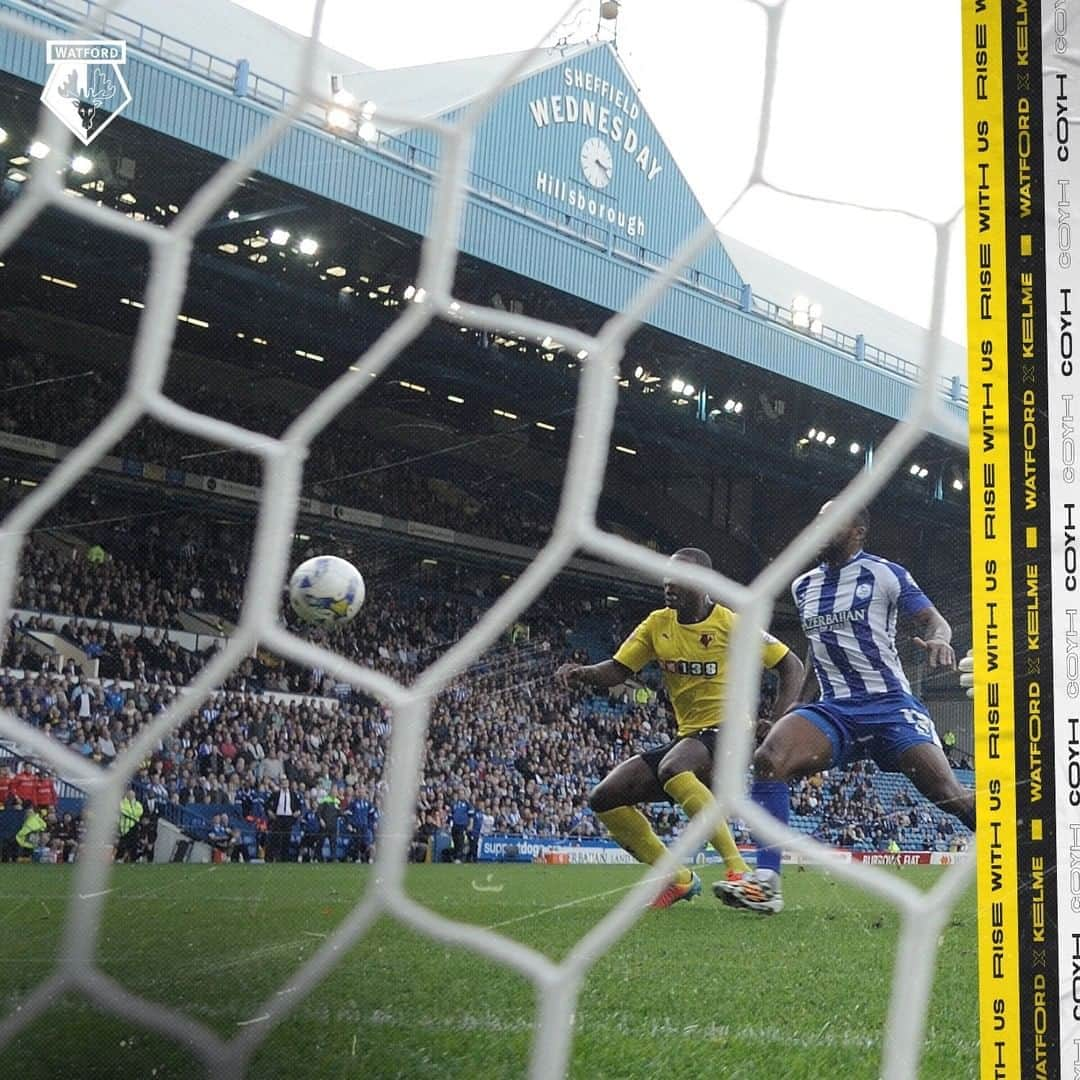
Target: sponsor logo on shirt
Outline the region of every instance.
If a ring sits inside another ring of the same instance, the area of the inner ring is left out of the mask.
[[[804,616],[802,622],[804,630],[815,630],[826,629],[835,625],[851,622],[867,622],[867,612],[865,608],[856,609],[833,612],[819,615]]]
[[[713,661],[705,662],[678,660],[659,660],[659,665],[665,673],[687,676],[712,677],[718,675],[718,664]]]

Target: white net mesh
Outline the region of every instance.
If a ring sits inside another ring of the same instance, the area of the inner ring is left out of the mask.
[[[109,769],[98,770],[88,782],[88,824],[56,969],[0,1026],[2,1047],[66,991],[79,990],[104,1008],[187,1045],[214,1076],[240,1076],[271,1030],[311,992],[379,916],[389,916],[435,939],[469,949],[520,973],[535,985],[540,1003],[529,1073],[537,1079],[563,1076],[568,1066],[578,993],[590,968],[633,924],[656,888],[651,872],[558,963],[502,934],[438,916],[405,894],[404,875],[431,703],[440,689],[478,657],[581,549],[659,579],[666,575],[700,586],[742,614],[733,647],[727,714],[750,715],[758,696],[760,632],[770,621],[774,601],[847,513],[870,502],[922,438],[931,417],[957,446],[967,446],[966,426],[946,409],[938,391],[939,354],[934,346],[921,359],[921,376],[906,417],[880,446],[871,469],[863,472],[749,586],[685,563],[675,569],[663,556],[598,529],[596,518],[616,408],[617,374],[625,343],[656,300],[715,234],[708,221],[595,337],[541,320],[455,301],[451,291],[472,135],[490,103],[521,71],[514,67],[453,126],[405,117],[381,118],[436,132],[443,146],[436,195],[416,283],[427,292],[276,440],[185,409],[162,393],[194,237],[317,93],[301,95],[205,184],[165,230],[83,200],[65,199],[55,170],[38,169],[15,204],[0,219],[0,253],[49,206],[143,241],[150,250],[151,269],[126,391],[106,418],[7,518],[0,536],[0,621],[7,624],[22,542],[37,521],[142,417],[260,456],[264,465],[263,493],[240,622],[227,645],[169,708],[143,729]],[[198,1021],[129,992],[96,964],[119,801],[132,775],[156,744],[190,715],[258,643],[296,662],[319,667],[384,702],[393,712],[389,779],[376,866],[363,898],[309,960],[227,1041]],[[527,569],[472,629],[408,688],[295,637],[277,624],[278,587],[287,574],[305,454],[312,440],[435,319],[449,317],[456,323],[493,331],[557,337],[570,351],[586,351],[575,423],[559,512],[551,538]],[[939,936],[975,868],[971,858],[948,870],[928,893],[865,864],[833,864],[837,875],[895,905],[902,921],[881,1074],[891,1080],[916,1075]],[[726,724],[714,779],[719,805],[694,819],[655,871],[666,874],[704,842],[723,813],[743,817],[763,838],[815,859],[827,854],[821,845],[780,826],[742,795],[753,736],[748,725]],[[766,180],[770,114],[785,4],[759,4],[769,28],[755,163],[737,200]],[[0,731],[63,774],[86,775],[86,762],[43,733],[0,712]],[[940,340],[950,233],[959,211],[946,221],[925,221],[935,236],[931,340]],[[324,0],[318,2],[296,85],[310,87]],[[57,119],[43,109],[38,138],[62,152],[71,140]],[[3,29],[44,41],[47,35],[20,19],[0,14]],[[76,36],[93,37],[100,23],[82,26]]]

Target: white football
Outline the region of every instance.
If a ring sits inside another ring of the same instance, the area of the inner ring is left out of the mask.
[[[335,556],[323,555],[306,560],[294,570],[289,583],[289,595],[291,606],[298,616],[306,622],[322,625],[338,625],[346,623],[356,615],[365,600],[365,585],[362,575],[350,562]]]

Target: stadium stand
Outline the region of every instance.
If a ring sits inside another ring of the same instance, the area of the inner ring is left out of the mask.
[[[430,457],[413,462],[408,448],[358,430],[332,425],[314,442],[308,468],[308,493],[315,497],[343,499],[359,508],[535,547],[547,540],[559,492],[540,478],[503,478],[459,458]],[[43,381],[51,386],[47,397],[30,392],[13,394],[0,405],[0,431],[52,440],[61,445],[74,446],[93,430],[120,394],[126,373],[120,360],[102,356],[90,372],[82,359],[27,349],[0,336],[0,386],[32,387]],[[214,477],[251,485],[260,484],[259,463],[249,455],[223,451],[211,444],[144,418],[117,444],[118,456],[206,473]],[[280,379],[278,398],[228,397],[217,388],[178,379],[169,391],[183,405],[251,429],[279,436],[295,415],[295,400],[312,394],[301,384]],[[631,506],[613,499],[603,500],[601,520],[620,533],[655,547],[672,546],[673,539]]]
[[[3,658],[0,694],[14,713],[95,762],[111,762],[143,724],[167,705],[218,646],[197,653],[172,640],[191,602],[228,619],[239,604],[244,550],[210,542],[210,523],[191,515],[165,531],[153,525],[135,535],[126,523],[94,527],[69,558],[45,546],[26,548],[20,582],[20,603],[41,613],[14,619]],[[670,718],[654,679],[641,684],[647,703],[562,689],[550,677],[562,659],[603,656],[630,629],[632,617],[597,609],[572,590],[530,610],[528,640],[503,642],[446,689],[435,702],[417,813],[417,835],[442,836],[452,800],[462,793],[489,831],[531,837],[598,836],[603,831],[585,805],[589,788],[632,750],[665,740]],[[390,721],[382,707],[317,669],[304,670],[262,653],[249,659],[196,714],[160,746],[136,777],[136,788],[149,813],[138,849],[145,857],[153,851],[153,823],[162,816],[194,839],[207,841],[217,818],[217,851],[246,860],[266,856],[268,810],[281,781],[292,781],[302,805],[279,857],[321,859],[360,857],[359,845],[346,813],[336,813],[332,834],[319,814],[322,801],[333,797],[343,810],[360,791],[378,807]],[[963,829],[923,800],[906,781],[858,764],[847,772],[803,781],[791,790],[794,827],[833,845],[857,850],[946,850],[967,840]],[[332,638],[334,648],[405,682],[466,630],[493,598],[478,587],[467,593],[403,584],[389,590]],[[26,640],[43,631],[60,634],[97,662],[97,678],[86,678],[73,660],[32,652]],[[682,824],[671,808],[657,804],[651,814],[662,835],[676,835]],[[111,620],[138,627],[119,634]],[[772,690],[764,685],[763,709]]]
[[[39,484],[150,366],[131,338],[177,319],[162,396],[192,411],[276,437],[420,296],[417,235],[441,214],[431,181],[441,163],[428,130],[345,134],[316,106],[228,196],[185,254],[183,312],[165,312],[150,251],[179,251],[179,244],[142,245],[134,229],[101,229],[82,215],[43,213],[4,250],[0,458],[13,497]],[[422,589],[357,559],[378,589],[356,623],[327,644],[405,684],[499,593],[492,576],[519,572],[531,550],[508,567],[497,545],[535,548],[548,536],[565,470],[576,389],[597,370],[593,348],[558,344],[563,328],[594,333],[697,224],[702,208],[642,108],[640,170],[617,170],[609,227],[535,187],[557,161],[552,138],[538,153],[507,154],[501,133],[528,130],[529,119],[496,108],[467,183],[469,239],[457,254],[451,312],[472,304],[534,317],[552,331],[506,338],[448,322],[418,336],[308,447],[297,530],[346,513],[402,519],[363,527],[426,536],[440,560],[458,558],[468,536],[494,540],[471,551],[496,569]],[[715,238],[637,329],[625,357],[597,526],[665,551],[690,542],[716,552],[718,570],[747,583],[784,547],[821,501],[869,464],[921,375],[886,322],[880,338],[860,317],[800,326],[788,282],[765,301]],[[91,760],[112,761],[212,655],[236,610],[248,547],[221,529],[230,485],[253,513],[263,480],[256,457],[143,421],[118,436],[79,484],[96,505],[34,523],[0,680],[8,710]],[[118,858],[160,857],[158,839],[173,830],[220,859],[368,858],[386,783],[389,715],[325,674],[260,652],[247,658],[187,720],[172,729],[133,778],[139,802],[122,809]],[[451,830],[454,858],[469,858],[488,829],[523,838],[597,832],[583,794],[629,748],[665,738],[670,729],[666,707],[648,700],[575,695],[553,687],[552,668],[574,650],[605,653],[631,618],[605,619],[562,592],[529,618],[529,631],[481,657],[425,711],[426,759],[416,810],[414,857],[438,857]],[[92,176],[73,168],[59,181],[71,197],[151,227],[184,221],[210,173],[236,154],[243,110],[277,109],[291,99],[262,34],[224,34],[252,57],[232,64],[191,45],[173,52],[197,26],[154,33],[186,5],[146,5],[125,14],[141,115],[120,120],[93,149]],[[967,394],[959,378],[933,388],[949,412],[930,424],[914,472],[883,493],[886,521],[918,574],[934,561],[937,581],[955,582],[964,547],[940,536],[965,530],[964,457],[949,441]],[[853,806],[872,806],[871,838],[894,844],[891,795],[855,774],[818,783],[815,830],[846,829]],[[4,140],[30,149],[41,64],[20,42],[6,54]],[[99,927],[104,887],[96,883],[70,921],[62,973],[89,970]],[[75,855],[60,819],[24,807],[19,831],[38,857]],[[477,99],[481,63],[466,94],[446,69],[426,75],[432,117]],[[557,50],[605,73],[605,88],[627,77],[613,48]],[[39,189],[30,155],[0,190],[3,204]],[[543,108],[556,63],[554,54],[527,69]],[[552,1074],[560,1070],[551,1017],[545,1009],[536,1025]],[[182,524],[196,499],[214,523],[188,538]],[[35,20],[51,28],[71,15],[53,2],[36,4]],[[670,837],[682,827],[671,808],[652,808],[658,831]],[[96,800],[90,835],[97,838],[114,807]],[[206,1031],[193,1050],[217,1059],[217,1036]],[[238,1043],[266,1031],[240,1018]],[[151,489],[164,510],[135,508]],[[35,1014],[34,997],[13,1021],[16,1028]],[[273,1015],[303,998],[273,997]],[[327,178],[347,178],[352,191],[327,187]],[[110,995],[84,980],[89,1001]],[[394,801],[395,832],[407,803]]]

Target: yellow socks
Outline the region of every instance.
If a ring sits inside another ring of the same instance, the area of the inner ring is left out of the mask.
[[[707,786],[701,782],[692,771],[684,771],[671,779],[664,786],[664,790],[677,801],[689,817],[693,817],[715,802],[713,795]],[[749,868],[739,852],[727,822],[722,820],[712,838],[713,845],[721,855],[728,870],[745,873]]]
[[[636,807],[623,806],[607,811],[599,812],[597,816],[617,842],[638,861],[651,865],[660,859],[666,850],[662,842],[653,830],[647,818]],[[676,873],[676,882],[681,885],[689,883],[692,875],[688,869],[682,868]]]
[[[635,807],[621,806],[597,815],[615,840],[641,863],[654,864],[664,853],[665,847],[653,830],[647,818]],[[692,818],[715,802],[712,793],[691,771],[685,771],[669,780],[664,789],[683,809]],[[739,852],[726,821],[721,821],[711,840],[723,859],[727,869],[745,873],[749,869]],[[690,869],[682,868],[675,877],[679,884],[687,884],[691,878]]]

